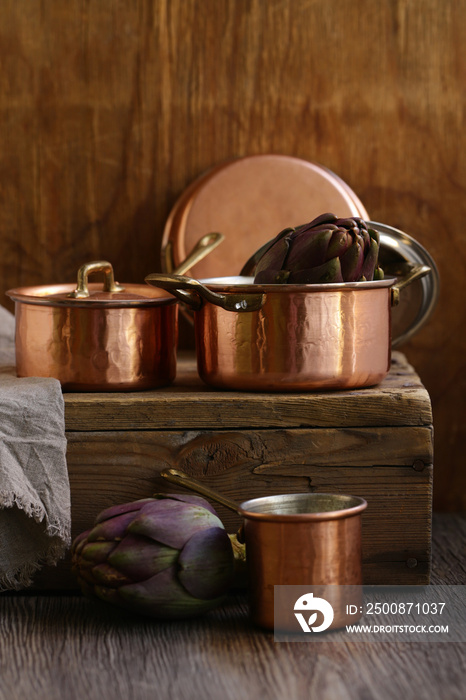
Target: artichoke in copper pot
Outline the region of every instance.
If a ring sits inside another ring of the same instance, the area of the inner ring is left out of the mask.
[[[230,539],[214,508],[204,499],[197,496],[174,494],[157,494],[152,498],[144,499],[108,508],[97,517],[93,528],[79,535],[72,544],[72,566],[84,594],[139,613],[164,619],[179,619],[201,614],[220,604],[232,581],[234,573],[234,556]]]
[[[363,219],[356,217],[342,219],[329,212],[320,216],[309,223],[295,228],[288,228],[279,233],[266,247],[257,263],[254,282],[264,284],[284,283],[291,284],[312,284],[342,282],[369,281],[383,278],[383,271],[378,267],[379,237],[378,232],[368,227]]]

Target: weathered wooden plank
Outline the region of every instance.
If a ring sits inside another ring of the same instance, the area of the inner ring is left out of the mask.
[[[380,551],[382,541],[388,531],[397,543],[390,548],[397,550],[416,547],[420,541],[425,542],[429,535],[430,523],[431,468],[419,473],[408,467],[374,467],[369,470],[354,468],[341,469],[321,467],[315,468],[312,478],[298,478],[286,475],[286,465],[280,475],[270,476],[256,472],[244,465],[234,465],[227,471],[211,475],[203,473],[203,469],[193,462],[189,472],[204,483],[239,502],[250,498],[281,493],[297,493],[311,491],[349,493],[367,498],[369,506],[364,518],[373,545],[367,555]],[[99,511],[111,505],[148,496],[157,491],[177,491],[178,487],[170,486],[159,478],[160,468],[177,465],[167,459],[161,464],[156,457],[139,466],[130,465],[125,469],[110,459],[106,462],[97,455],[93,459],[88,459],[78,450],[68,458],[72,493],[73,525],[76,533],[90,526]],[[220,506],[216,506],[227,527],[234,531],[239,523],[237,516]],[[128,448],[122,443],[122,456]],[[360,471],[370,473],[361,478]]]
[[[433,468],[427,466],[419,471],[418,465],[429,464],[432,450],[430,430],[397,428],[382,434],[384,450],[367,447],[373,437],[373,430],[358,431],[355,438],[353,430],[314,430],[300,429],[288,431],[251,431],[247,434],[235,431],[223,431],[213,435],[209,432],[158,431],[103,433],[73,433],[68,436],[68,462],[73,502],[80,495],[83,508],[94,499],[97,489],[104,500],[99,506],[104,507],[115,502],[149,495],[156,490],[168,486],[158,476],[161,470],[168,467],[181,469],[238,500],[274,493],[312,490],[346,492],[377,499],[380,506],[379,518],[387,518],[388,527],[397,527],[392,518],[395,514],[411,516],[428,511]],[[424,431],[416,445],[416,435],[412,436],[412,457],[408,459],[404,447],[400,454],[398,446],[409,441],[409,432]],[[404,488],[410,502],[397,502],[397,496]],[[341,460],[334,456],[335,448]],[[342,443],[347,449],[338,449]]]
[[[395,352],[390,373],[380,385],[365,390],[290,394],[237,392],[218,391],[208,387],[198,378],[193,355],[182,355],[179,362],[178,377],[174,386],[155,391],[122,393],[81,393],[65,395],[65,416],[67,431],[112,430],[179,429],[214,428],[317,427],[428,425],[432,423],[430,398],[419,378],[402,353]]]
[[[466,581],[466,514],[433,513],[433,542],[432,571],[432,584],[441,585],[447,582],[451,585],[464,585]]]
[[[97,458],[104,464],[113,462],[116,470],[121,465],[125,473],[130,466],[133,472],[149,463],[154,466],[168,463],[189,471],[194,465],[205,474],[213,475],[229,471],[234,467],[243,466],[267,474],[309,476],[307,469],[311,466],[339,466],[406,465],[418,470],[432,463],[432,431],[430,427],[376,428],[340,429],[332,428],[280,430],[276,429],[240,431],[234,430],[202,431],[116,431],[68,434],[68,461],[78,450],[82,457],[93,460]]]

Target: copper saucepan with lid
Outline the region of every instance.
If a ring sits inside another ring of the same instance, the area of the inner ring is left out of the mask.
[[[145,278],[147,283],[170,292],[194,310],[198,372],[207,384],[220,388],[259,391],[306,391],[361,388],[379,383],[389,371],[391,355],[391,307],[398,303],[401,289],[430,272],[428,265],[414,266],[403,278],[388,278],[379,281],[304,285],[272,284],[254,284],[252,276],[213,278],[200,281],[180,275],[152,274]]]
[[[161,289],[152,288],[145,284],[119,284],[115,282],[113,268],[109,261],[95,261],[84,264],[78,271],[76,284],[64,284],[23,287],[9,290],[7,294],[15,303],[16,335],[16,370],[19,377],[52,377],[58,379],[64,391],[130,391],[154,388],[168,385],[175,379],[178,326],[178,305],[174,297]],[[218,245],[224,239],[221,234],[212,233],[202,237],[186,259],[178,268],[178,272],[184,272]],[[104,283],[89,282],[90,275],[104,273]]]

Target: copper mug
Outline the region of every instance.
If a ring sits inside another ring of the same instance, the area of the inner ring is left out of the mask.
[[[250,619],[261,627],[271,630],[279,628],[288,629],[293,610],[285,610],[279,620],[274,613],[274,586],[308,586],[315,590],[321,589],[331,594],[335,617],[329,629],[336,629],[347,623],[345,612],[347,602],[355,603],[355,597],[362,593],[361,516],[368,504],[363,498],[340,494],[318,493],[284,494],[251,499],[239,505],[191,478],[179,470],[168,469],[161,472],[161,476],[172,482],[195,491],[222,504],[240,515],[243,521],[238,537],[244,538],[249,576]]]

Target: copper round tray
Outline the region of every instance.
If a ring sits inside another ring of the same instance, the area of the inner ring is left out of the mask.
[[[224,242],[206,258],[191,269],[190,275],[197,278],[238,275],[246,260],[262,245],[284,228],[305,223],[323,212],[330,211],[341,217],[358,216],[365,219],[369,218],[367,211],[352,189],[332,172],[323,166],[285,155],[268,154],[245,157],[223,163],[206,172],[188,187],[172,209],[166,224],[162,241],[162,266],[168,273],[186,257],[186,253],[201,236],[217,230],[226,236]]]

